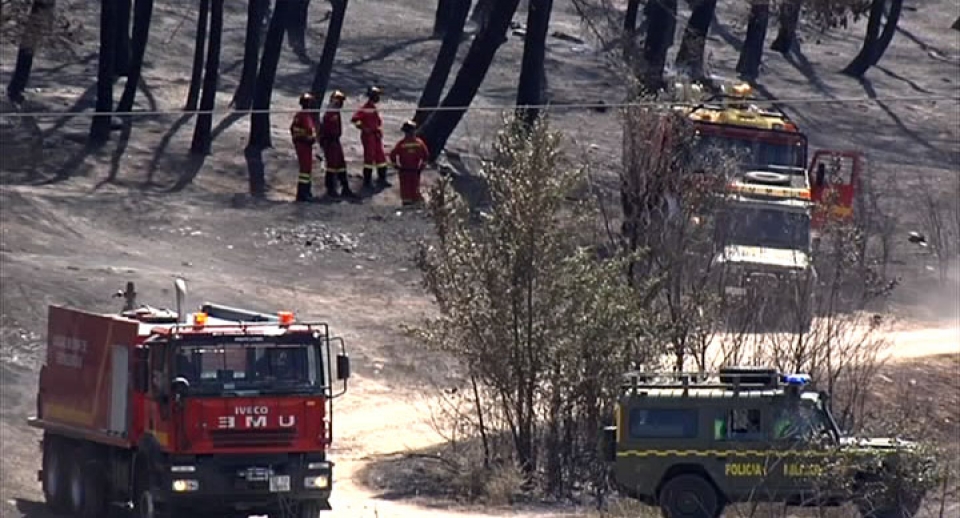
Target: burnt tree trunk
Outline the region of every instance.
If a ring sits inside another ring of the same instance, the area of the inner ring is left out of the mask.
[[[14,70],[7,88],[7,95],[10,100],[19,103],[24,100],[23,93],[29,80],[35,52],[41,40],[46,37],[51,29],[55,7],[55,0],[33,0],[26,26],[21,38]]]
[[[636,38],[638,33],[637,24],[639,13],[640,0],[629,0],[625,11],[623,33],[624,33],[623,52],[625,61],[629,64],[633,64],[636,53]]]
[[[90,143],[95,145],[104,143],[108,140],[111,127],[111,113],[113,109],[113,95],[116,18],[116,0],[100,0],[100,30],[97,83],[96,90],[97,95],[95,109],[100,114],[93,116],[89,137]]]
[[[466,107],[472,102],[501,44],[506,41],[506,33],[520,0],[499,0],[490,12],[483,30],[478,33],[471,44],[452,86],[442,102],[441,107]],[[437,111],[421,129],[421,134],[430,149],[431,160],[435,160],[464,115],[465,109]]]
[[[663,74],[666,62],[667,53],[673,42],[675,31],[677,7],[677,0],[649,0],[645,7],[645,16],[647,20],[647,30],[644,45],[641,77],[643,86],[649,91],[655,91],[663,86]]]
[[[287,38],[290,47],[297,56],[306,56],[306,31],[309,9],[310,0],[298,0],[296,7],[289,10],[288,15]]]
[[[553,0],[529,0],[528,9],[527,24],[517,96],[517,104],[523,106],[534,106],[544,104],[545,90],[545,47],[553,4]],[[539,117],[540,108],[518,108],[518,115],[527,125],[531,125]]]
[[[778,19],[778,33],[775,39],[771,44],[770,49],[783,54],[787,54],[798,43],[796,34],[798,29],[802,0],[782,0],[779,8]]]
[[[742,79],[753,81],[759,76],[760,68],[769,19],[769,0],[753,0],[749,15],[746,34],[737,65],[736,69]]]
[[[311,88],[311,92],[322,102],[328,87],[341,37],[342,29],[349,0],[330,0],[332,9],[320,61],[315,72]]]
[[[423,108],[432,108],[437,106],[440,100],[442,92],[454,63],[457,55],[470,7],[470,0],[446,0],[452,11],[433,67],[422,92],[418,104],[418,110],[413,119],[419,127],[425,123],[433,112]]]
[[[881,28],[882,18],[886,0],[873,0],[870,9],[866,32],[863,44],[859,52],[855,57],[842,71],[843,74],[858,78],[862,76],[874,62],[874,58],[879,45],[879,39]]]
[[[127,77],[130,69],[131,53],[131,38],[130,34],[131,28],[131,0],[118,0],[116,14],[116,34],[115,65],[115,72],[117,76]]]
[[[457,0],[438,0],[433,27],[432,36],[435,40],[442,38],[450,26]]]
[[[888,48],[896,32],[897,26],[902,12],[903,0],[891,0],[889,9],[887,12],[884,26],[878,40],[877,46],[874,52],[871,66],[876,65]]]
[[[490,17],[491,12],[494,10],[498,0],[477,0],[470,16],[470,21],[478,25],[478,31],[482,31],[486,26]]]
[[[131,59],[129,72],[124,89],[117,107],[117,111],[122,112],[132,111],[136,94],[141,78],[144,56],[148,41],[153,7],[153,0],[136,0],[134,5],[131,50]]]
[[[261,28],[269,6],[269,0],[249,0],[248,4],[243,63],[241,77],[233,98],[230,104],[241,110],[250,109],[257,76],[261,43]]]
[[[270,109],[273,88],[280,56],[282,51],[287,11],[290,7],[291,3],[287,1],[278,1],[275,6],[266,36],[255,88],[253,102],[253,110],[261,112],[251,114],[251,120],[250,133],[247,147],[256,150],[261,150],[272,146],[270,130],[270,116],[266,110]]]
[[[717,0],[699,0],[694,6],[691,16],[685,29],[676,60],[677,67],[686,69],[691,77],[699,79],[704,77],[704,64],[705,44],[711,23],[714,16]]]
[[[223,10],[225,0],[212,0],[210,24],[210,36],[206,60],[200,103],[200,111],[210,112],[214,109],[215,100],[218,84],[222,33],[223,27]],[[198,154],[210,154],[211,144],[212,113],[200,113],[197,119],[191,147],[191,153]]]
[[[210,4],[210,0],[200,0],[195,39],[195,51],[192,69],[192,73],[187,98],[185,105],[185,110],[196,110],[199,96],[202,78],[205,49],[206,35],[208,31],[208,16]]]

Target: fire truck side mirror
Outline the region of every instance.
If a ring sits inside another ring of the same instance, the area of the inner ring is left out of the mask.
[[[351,373],[350,361],[349,357],[345,354],[338,354],[337,357],[337,380],[346,380],[350,377]]]

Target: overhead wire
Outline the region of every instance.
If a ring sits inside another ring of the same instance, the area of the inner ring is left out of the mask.
[[[382,113],[418,111],[434,112],[453,111],[463,112],[476,111],[503,111],[533,109],[545,111],[580,110],[603,110],[639,107],[697,106],[701,103],[662,100],[609,103],[566,103],[526,105],[514,104],[500,104],[420,107],[412,106],[378,106],[377,110]],[[0,113],[0,118],[95,117],[99,116],[122,117],[152,117],[170,115],[238,115],[261,114],[294,114],[303,110],[299,108],[239,109],[227,109],[206,110],[135,110],[122,112],[72,111],[68,110],[19,112],[11,111]],[[821,104],[931,102],[944,101],[960,101],[960,94],[950,96],[917,96],[813,98],[781,99],[749,99],[749,103],[758,106],[774,105],[779,106],[788,106]],[[340,112],[349,110],[341,107]],[[322,112],[323,108],[312,111]]]

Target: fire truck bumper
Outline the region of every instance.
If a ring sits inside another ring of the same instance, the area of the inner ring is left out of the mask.
[[[328,503],[332,488],[332,462],[295,455],[285,455],[256,457],[244,455],[218,455],[214,456],[174,460],[169,467],[165,492],[169,503],[176,508],[245,511],[253,513],[283,510],[299,503],[310,501],[318,503],[323,511],[331,509]]]

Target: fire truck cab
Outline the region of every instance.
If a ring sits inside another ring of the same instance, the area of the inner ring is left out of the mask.
[[[170,517],[186,512],[238,517],[253,514],[315,518],[329,507],[334,463],[326,456],[332,440],[333,399],[346,392],[351,367],[341,338],[333,337],[326,323],[298,322],[290,311],[269,315],[206,302],[189,320],[182,311],[185,283],[177,281],[177,311],[137,305],[133,282],[120,294],[126,302],[120,314],[98,314],[60,306],[49,307],[47,358],[40,372],[37,414],[28,423],[44,431],[41,443],[42,467],[38,474],[47,504],[53,511],[88,518],[106,517],[112,505],[131,508],[139,518]],[[340,351],[335,358],[330,357],[333,345]]]

